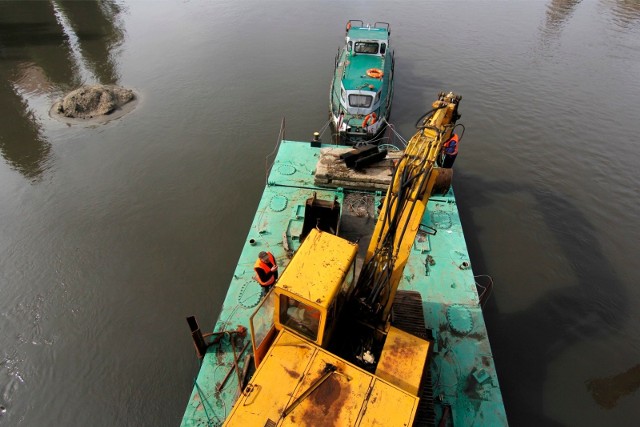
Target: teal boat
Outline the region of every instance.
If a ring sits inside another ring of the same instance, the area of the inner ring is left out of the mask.
[[[342,144],[353,145],[364,141],[375,142],[385,129],[390,115],[393,92],[394,55],[390,43],[390,32],[389,23],[377,22],[372,26],[357,20],[349,20],[346,26],[345,44],[339,51],[335,59],[335,67],[330,96],[330,112],[333,129]]]
[[[412,426],[504,426],[508,423],[481,306],[489,291],[477,283],[468,254],[455,196],[450,185],[451,169],[435,165],[454,132],[459,96],[441,94],[405,151],[359,172],[343,166],[352,148],[314,142],[283,141],[284,130],[260,201],[212,333],[203,334],[194,317],[188,319],[201,365],[182,420],[181,427],[208,426]],[[274,289],[262,299],[253,264],[261,251],[273,253],[281,273]],[[385,251],[370,252],[377,241],[392,243],[391,262],[402,258],[402,266],[383,267]],[[399,246],[392,240],[375,238],[391,223],[397,232],[408,233]],[[360,278],[375,275],[377,271],[383,274],[372,289]],[[415,192],[397,185],[396,178],[415,186]],[[385,324],[371,321],[384,311]],[[390,295],[383,285],[390,282],[396,283]],[[333,340],[347,345],[341,348],[330,345]],[[402,212],[398,211],[399,203],[408,203]],[[422,192],[419,202],[411,200]]]

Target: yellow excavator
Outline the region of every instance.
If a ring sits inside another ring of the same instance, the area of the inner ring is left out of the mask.
[[[428,112],[415,123],[418,128],[396,165],[392,180],[379,212],[362,267],[356,269],[358,245],[328,232],[312,229],[307,235],[272,291],[262,302],[250,320],[256,370],[226,419],[225,426],[412,426],[418,409],[420,385],[428,365],[431,342],[391,324],[392,317],[397,315],[394,303],[401,278],[430,196],[448,191],[451,179],[451,168],[442,167],[443,148],[453,138],[461,97],[453,93],[441,93]],[[418,298],[418,310],[422,313],[422,300]]]

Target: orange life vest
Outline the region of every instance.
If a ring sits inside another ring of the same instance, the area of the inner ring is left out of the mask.
[[[256,276],[258,283],[262,286],[270,286],[274,284],[275,280],[275,275],[271,270],[272,267],[270,267],[264,262],[259,258],[258,258],[254,266],[254,269],[259,269],[263,270],[266,274],[272,276],[265,282],[263,282],[258,274]],[[271,262],[272,266],[275,266],[276,264],[274,256],[270,252],[266,252],[269,259],[269,262]]]
[[[319,321],[320,319],[320,312],[316,309],[311,309],[313,310],[308,310],[307,312],[310,318]]]
[[[456,155],[458,152],[459,138],[457,134],[453,134],[453,135],[448,141],[444,143],[443,148],[444,153],[448,155]]]

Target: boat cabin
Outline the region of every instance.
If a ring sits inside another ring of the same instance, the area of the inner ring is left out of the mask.
[[[353,55],[364,54],[369,55],[373,55],[384,56],[386,52],[387,44],[387,40],[379,40],[357,39],[355,41],[351,39],[347,35],[346,39],[347,45],[347,51]]]
[[[350,27],[347,32],[346,39],[347,60],[345,65],[358,67],[349,74],[355,74],[360,78],[364,77],[367,81],[363,85],[361,81],[356,82],[345,73],[341,87],[341,98],[343,106],[349,114],[360,115],[366,115],[378,110],[381,98],[384,61],[389,41],[389,33],[388,28],[367,27]],[[380,70],[379,75],[368,75],[367,70]],[[359,57],[355,63],[355,57]]]
[[[342,131],[354,131],[373,136],[381,127],[382,120],[389,116],[391,93],[391,82],[393,71],[393,53],[390,47],[390,31],[387,23],[376,22],[373,26],[365,25],[360,21],[352,20],[347,23],[345,43],[336,58],[336,67],[332,89],[331,101],[334,126]]]

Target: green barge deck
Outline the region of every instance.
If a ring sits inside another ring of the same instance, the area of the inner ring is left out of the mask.
[[[453,190],[449,190],[448,194],[430,198],[422,224],[429,233],[418,233],[399,290],[420,292],[422,301],[425,336],[433,341],[433,350],[416,425],[469,426],[506,426],[507,419],[476,285]],[[384,194],[379,191],[328,187],[316,185],[315,172],[322,148],[313,147],[307,142],[282,141],[236,267],[214,331],[235,331],[239,325],[249,328],[249,319],[260,302],[260,287],[254,279],[253,265],[260,250],[274,253],[282,272],[300,243],[306,201],[315,191],[317,199],[340,202],[342,212],[338,235],[352,241],[359,241],[361,256],[365,251],[376,221],[377,207]],[[241,391],[238,383],[243,366],[244,356],[253,352],[249,334],[234,343],[240,361],[237,372],[233,365],[234,351],[226,335],[207,348],[181,423],[182,427],[222,425]],[[414,323],[421,324],[419,312]]]

